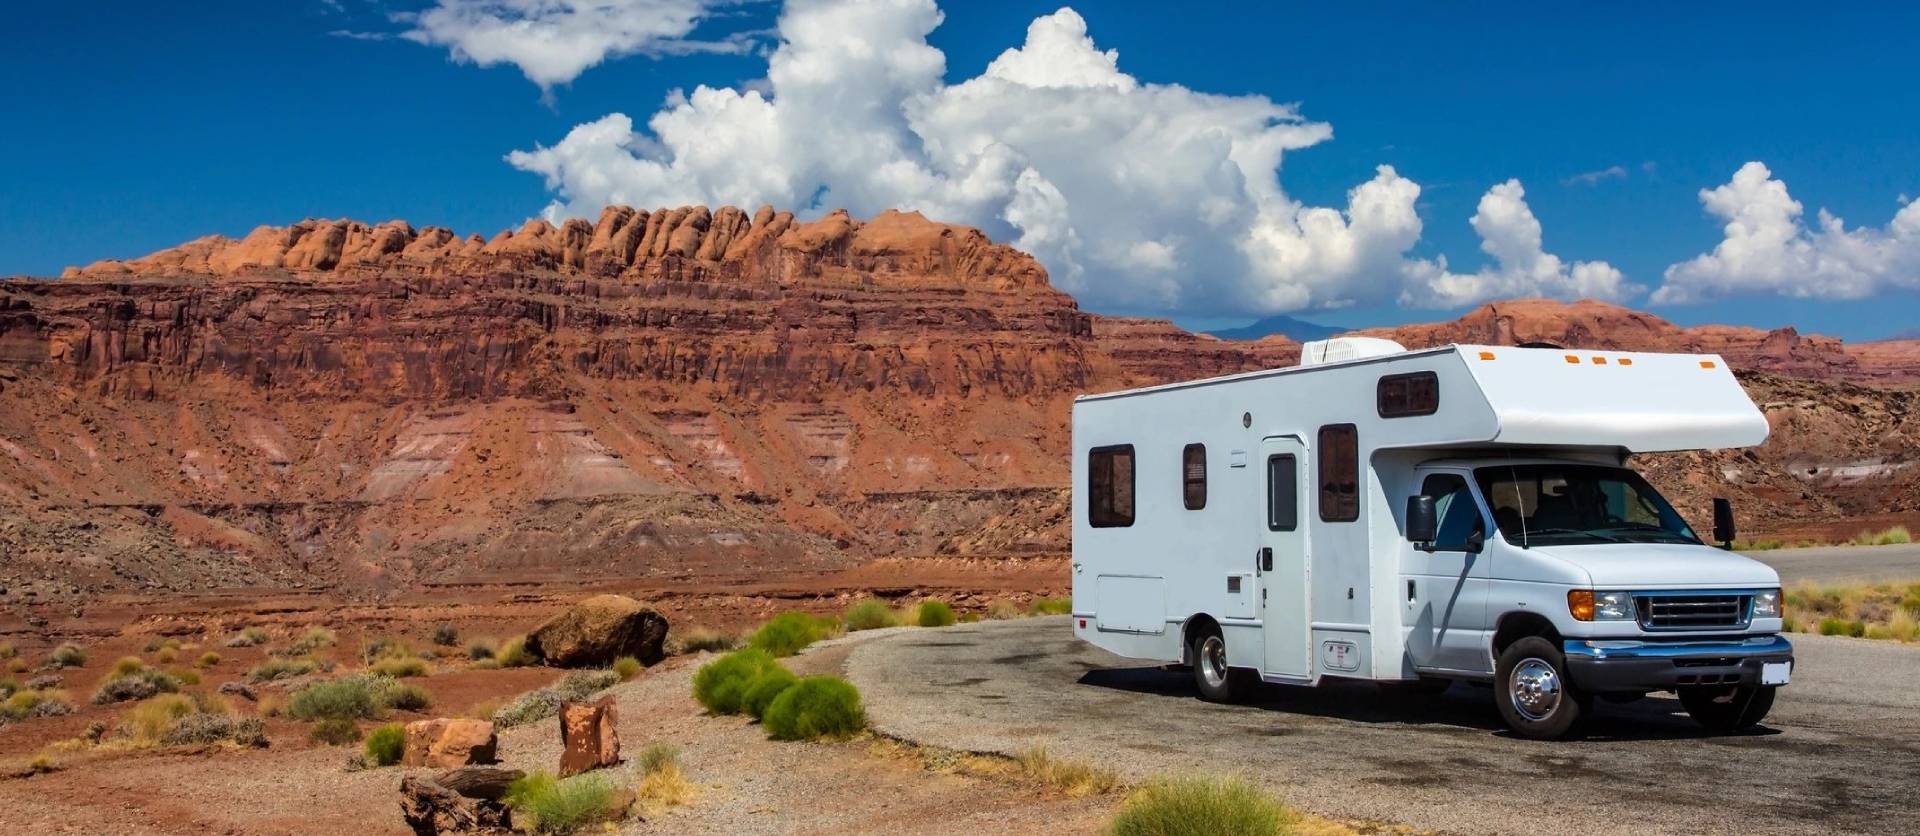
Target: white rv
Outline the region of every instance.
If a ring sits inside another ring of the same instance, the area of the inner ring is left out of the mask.
[[[1387,340],[1347,338],[1307,344],[1297,367],[1080,397],[1073,412],[1073,623],[1078,637],[1122,656],[1190,664],[1203,697],[1226,701],[1252,681],[1312,686],[1327,676],[1407,684],[1413,690],[1444,689],[1453,679],[1489,683],[1503,717],[1518,734],[1544,739],[1566,735],[1591,713],[1595,696],[1621,701],[1673,690],[1696,721],[1719,730],[1759,723],[1790,676],[1793,648],[1783,637],[1779,576],[1768,566],[1711,545],[1627,464],[1635,453],[1743,447],[1763,442],[1769,426],[1719,356],[1462,345],[1410,352]],[[1713,542],[1733,538],[1731,509],[1716,499]]]

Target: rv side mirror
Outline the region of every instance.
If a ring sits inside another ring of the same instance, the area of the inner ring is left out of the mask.
[[[1713,500],[1713,539],[1725,548],[1731,548],[1732,541],[1736,538],[1736,529],[1730,500],[1723,497],[1718,497]]]
[[[1407,540],[1425,548],[1436,539],[1437,524],[1436,501],[1434,496],[1417,495],[1408,497],[1406,509],[1405,531]]]

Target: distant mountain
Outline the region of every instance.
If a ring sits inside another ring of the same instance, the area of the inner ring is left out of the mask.
[[[1299,342],[1324,339],[1352,330],[1344,327],[1322,325],[1282,315],[1262,319],[1243,327],[1210,331],[1213,336],[1228,340],[1256,340],[1264,337],[1278,334]]]
[[[1899,341],[1920,340],[1920,327],[1906,329],[1887,337],[1879,341]]]

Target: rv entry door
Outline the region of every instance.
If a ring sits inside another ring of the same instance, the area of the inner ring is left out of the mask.
[[[1298,437],[1267,437],[1262,444],[1266,497],[1266,510],[1256,562],[1262,594],[1261,607],[1265,652],[1263,671],[1266,675],[1302,679],[1311,678],[1310,662],[1309,563],[1302,484],[1307,457],[1305,446]]]

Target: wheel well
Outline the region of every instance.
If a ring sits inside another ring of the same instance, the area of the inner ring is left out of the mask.
[[[1215,618],[1202,612],[1193,616],[1188,619],[1183,627],[1181,653],[1183,661],[1188,664],[1192,664],[1195,660],[1189,658],[1195,641],[1199,636],[1211,634],[1224,635]]]
[[[1493,639],[1492,654],[1497,659],[1506,648],[1520,639],[1530,636],[1539,636],[1557,643],[1560,639],[1558,632],[1549,619],[1536,613],[1521,612],[1507,614],[1501,618]]]

